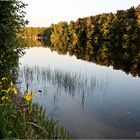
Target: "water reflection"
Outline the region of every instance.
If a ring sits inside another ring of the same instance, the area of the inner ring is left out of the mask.
[[[42,40],[28,39],[25,40],[27,46],[34,47],[34,46],[39,47],[41,46],[45,48],[50,48],[52,52],[53,51],[57,51],[58,54],[68,54],[71,56],[75,55],[77,59],[85,60],[91,62],[95,63],[99,65],[103,65],[108,67],[111,66],[115,69],[124,71],[126,74],[130,74],[135,77],[138,76],[140,76],[140,43],[138,42],[104,42],[97,44],[91,43],[93,42],[87,41],[87,42],[85,46],[73,46],[72,48],[72,44],[67,45],[63,44],[63,46],[56,45],[49,43],[49,46],[48,43],[48,39],[47,41],[44,37]]]
[[[140,108],[139,110],[140,102],[139,103],[140,95],[139,93],[140,89],[140,78],[127,75],[123,71],[119,70],[114,70],[113,67],[100,66],[93,63],[88,62],[78,59],[74,56],[64,55],[59,55],[55,52],[51,52],[49,48],[34,48],[26,49],[26,55],[20,59],[21,66],[20,67],[20,74],[19,78],[20,84],[22,91],[26,90],[26,86],[29,85],[29,90],[34,90],[38,95],[34,98],[34,102],[37,102],[47,109],[48,114],[53,114],[55,119],[60,120],[60,123],[76,138],[139,138],[135,133],[140,130]]]
[[[53,69],[49,67],[40,67],[36,66],[32,67],[28,66],[23,66],[25,67],[21,67],[19,73],[19,82],[23,81],[22,82],[22,86],[24,89],[25,92],[27,85],[29,90],[33,90],[37,92],[47,93],[48,88],[52,87],[56,89],[56,93],[58,93],[54,95],[54,103],[60,101],[58,101],[62,91],[66,94],[68,94],[72,97],[79,96],[83,107],[84,109],[85,95],[85,94],[89,94],[90,96],[96,92],[97,90],[104,92],[102,93],[106,93],[108,89],[110,82],[110,78],[108,77],[104,77],[101,79],[100,79],[94,75],[87,76],[83,74],[74,72],[69,72],[64,70],[58,69]],[[39,86],[41,86],[41,90],[40,91]],[[104,95],[102,98],[104,99]]]
[[[56,51],[60,54],[65,54],[69,53],[71,55],[75,55],[77,59],[80,59],[96,63],[97,64],[107,66],[113,66],[113,68],[117,70],[121,70],[125,72],[127,74],[131,73],[130,74],[135,77],[136,76],[140,76],[140,43],[138,42],[103,42],[99,44],[95,44],[89,41],[88,40],[85,46],[72,46],[72,44],[69,44],[69,47],[65,46],[66,45],[62,46],[54,45],[46,46],[47,47],[49,47],[52,51]],[[42,40],[42,41],[45,48],[45,41],[46,40]]]

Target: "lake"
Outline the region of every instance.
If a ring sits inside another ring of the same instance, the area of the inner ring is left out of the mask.
[[[36,95],[33,99],[33,101],[38,103],[43,106],[47,110],[47,114],[54,117],[68,131],[72,134],[74,138],[120,138],[125,139],[132,138],[140,138],[140,79],[138,76],[134,77],[130,74],[127,74],[121,70],[114,70],[112,66],[107,67],[98,65],[94,63],[78,59],[74,56],[69,56],[69,54],[64,55],[60,55],[54,51],[52,52],[49,48],[39,47],[35,47],[26,49],[26,54],[19,60],[20,66],[19,77],[18,79],[20,83],[20,87],[24,92],[28,86],[29,90],[36,92]]]

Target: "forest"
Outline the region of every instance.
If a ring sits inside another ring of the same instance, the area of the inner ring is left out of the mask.
[[[137,8],[132,7],[126,10],[118,10],[115,14],[111,13],[105,13],[94,16],[83,18],[79,18],[76,22],[72,21],[68,24],[67,22],[60,22],[56,24],[52,24],[51,27],[42,28],[38,28],[28,27],[24,29],[22,36],[28,38],[28,42],[33,42],[34,38],[38,38],[45,45],[43,46],[48,46],[51,50],[56,51],[60,54],[66,54],[68,51],[70,55],[75,55],[78,59],[82,59],[87,61],[91,61],[101,65],[111,66],[115,69],[121,69],[127,73],[131,73],[134,76],[140,75],[140,45],[139,43],[140,39],[140,5],[136,7]],[[31,43],[30,46],[34,46]]]
[[[86,46],[86,42],[89,41],[93,43],[91,44],[97,44],[103,41],[123,41],[127,42],[138,41],[140,40],[140,5],[136,7],[136,8],[132,7],[126,10],[119,10],[114,14],[110,12],[111,13],[105,13],[94,16],[92,16],[84,18],[79,18],[76,22],[72,21],[71,20],[69,24],[66,22],[60,22],[56,24],[53,24],[49,27],[29,27],[23,28],[22,36],[28,38],[34,38],[37,36],[42,36],[47,39],[51,41],[52,45],[54,45],[58,44],[58,46],[64,45],[68,45],[70,47],[71,45],[76,47],[77,45],[81,47],[85,47]]]

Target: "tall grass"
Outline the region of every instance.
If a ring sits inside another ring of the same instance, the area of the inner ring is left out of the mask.
[[[41,87],[42,93],[45,93],[47,89],[51,88],[55,89],[58,94],[62,92],[62,91],[67,94],[68,94],[73,97],[76,96],[82,97],[81,98],[81,102],[84,102],[82,101],[84,98],[85,94],[94,94],[97,90],[101,90],[105,91],[109,89],[108,88],[110,83],[110,78],[108,77],[99,79],[99,78],[94,75],[92,75],[88,76],[81,73],[71,72],[66,71],[59,69],[53,69],[49,67],[41,67],[33,66],[35,67],[23,66],[25,67],[21,67],[19,73],[19,82],[22,81],[22,82],[20,85],[23,91],[24,90],[25,90],[26,85],[30,85],[29,86],[30,91],[32,89],[37,92],[40,87]]]
[[[44,109],[37,104],[33,103],[32,102],[32,98],[33,94],[31,91],[31,93],[27,91],[26,92],[23,96],[18,95],[17,93],[18,91],[14,86],[12,82],[9,82],[7,78],[3,78],[1,82],[0,83],[0,129],[0,138],[7,139],[11,139],[15,138],[20,139],[44,139],[42,138],[49,139],[67,139],[72,137],[63,129],[63,128],[59,126],[57,121],[55,121],[51,118],[47,117]]]
[[[27,89],[25,88],[27,84],[29,85],[29,89],[32,90],[32,89],[37,92],[41,89],[42,93],[40,94],[37,95],[44,98],[48,94],[42,94],[44,93],[48,93],[49,92],[54,95],[54,102],[59,100],[61,95],[67,94],[73,98],[74,97],[78,97],[78,101],[80,98],[80,102],[82,106],[84,106],[85,98],[85,97],[89,96],[93,96],[95,94],[99,91],[103,91],[103,93],[107,93],[105,92],[110,89],[108,89],[110,83],[110,79],[109,77],[103,78],[102,77],[100,78],[93,74],[94,75],[89,74],[89,75],[84,74],[75,72],[72,72],[60,69],[56,69],[49,67],[41,67],[33,66],[35,67],[23,66],[25,67],[21,67],[19,73],[19,82],[22,81],[22,83],[18,85],[20,85],[22,90],[23,90]],[[37,101],[39,100],[37,99],[36,99]]]

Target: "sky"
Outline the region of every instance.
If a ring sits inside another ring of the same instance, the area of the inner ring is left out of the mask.
[[[51,25],[52,23],[55,24],[61,21],[66,21],[68,22],[72,20],[75,21],[79,18],[81,18],[89,16],[93,16],[98,14],[111,12],[115,13],[117,10],[121,10],[123,9],[125,10],[133,6],[135,7],[139,5],[140,4],[140,0],[21,0],[25,3],[28,4],[28,5],[25,10],[27,14],[26,13],[26,18],[29,22],[28,26],[37,27],[47,27]]]

